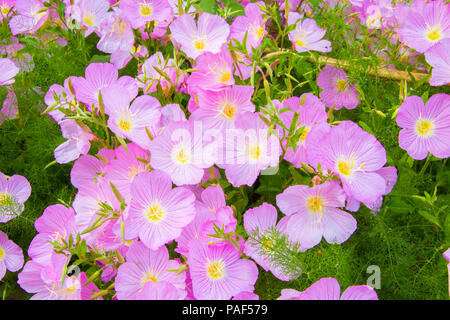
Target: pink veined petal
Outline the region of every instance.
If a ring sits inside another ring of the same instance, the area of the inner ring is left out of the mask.
[[[356,230],[357,226],[357,222],[352,215],[346,212],[339,209],[335,208],[328,207],[326,213],[324,213],[322,217],[323,229],[323,235],[328,243],[335,243],[340,244],[346,241]]]
[[[271,227],[275,227],[277,220],[277,212],[274,206],[264,203],[260,206],[252,209],[247,210],[244,215],[244,226],[246,230],[249,234],[253,232],[256,228],[261,233]]]
[[[373,288],[369,286],[365,285],[361,285],[357,286],[351,286],[346,289],[343,293],[341,297],[341,300],[378,300],[378,298],[377,294]]]
[[[402,129],[399,134],[399,145],[402,149],[406,150],[411,157],[416,160],[422,160],[426,158],[429,151],[425,139],[418,136],[414,129]]]
[[[333,278],[323,278],[313,284],[307,289],[300,294],[300,300],[340,300],[340,286],[337,280]]]
[[[9,178],[7,182],[7,186],[8,192],[12,194],[19,202],[24,203],[29,197],[31,193],[31,188],[30,184],[26,178],[22,176],[18,175],[14,175]]]

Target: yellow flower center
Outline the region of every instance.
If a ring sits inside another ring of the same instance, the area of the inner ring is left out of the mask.
[[[86,24],[92,27],[94,25],[95,17],[92,13],[91,15],[86,15],[83,20],[85,24]]]
[[[303,38],[297,38],[296,37],[295,42],[297,45],[297,46],[301,47],[305,47],[305,39]]]
[[[257,28],[256,28],[255,32],[258,39],[264,34],[264,29],[260,26]]]
[[[298,144],[303,145],[305,142],[307,136],[311,129],[309,128],[311,127],[304,127],[304,129],[298,140]]]
[[[128,172],[128,175],[132,178],[136,177],[136,175],[141,171],[139,170],[134,166],[132,166]]]
[[[339,79],[336,83],[336,89],[337,87],[338,91],[342,91],[341,92],[346,90],[347,88],[347,83],[345,79]]]
[[[353,158],[351,160],[345,159],[338,161],[337,165],[337,169],[340,174],[347,177],[351,175],[355,164]]]
[[[208,258],[207,269],[207,273],[208,277],[212,280],[219,280],[224,278],[225,276],[225,266],[221,258],[219,261],[211,262]]]
[[[73,285],[67,288],[58,290],[59,294],[65,295],[69,295],[74,293],[75,292],[77,288],[76,285]]]
[[[236,111],[236,108],[234,104],[229,104],[227,103],[223,109],[222,112],[225,117],[229,119],[233,119],[235,115]]]
[[[231,77],[231,75],[230,71],[229,71],[222,73],[220,80],[221,82],[225,82],[229,81],[230,77]]]
[[[439,25],[434,28],[432,28],[428,27],[427,34],[426,33],[427,38],[431,41],[437,41],[441,39],[442,33],[441,35],[441,30],[440,25]]]
[[[151,281],[152,282],[158,282],[158,278],[156,276],[152,271],[149,271],[145,277],[141,280],[141,285],[144,286],[145,286],[146,283]]]
[[[272,248],[273,240],[268,239],[268,240],[263,241],[262,245],[262,249],[267,252],[271,252],[272,250]]]
[[[130,131],[131,127],[131,125],[132,125],[130,120],[128,119],[122,118],[119,123],[119,127],[124,131]]]
[[[160,201],[156,201],[148,208],[145,214],[146,217],[150,222],[155,223],[160,222],[165,216],[165,212],[163,208],[161,206],[159,202]]]
[[[5,16],[9,13],[10,9],[9,7],[5,6],[0,6],[0,10],[3,15]]]
[[[2,260],[5,255],[5,254],[4,250],[0,247],[0,260]]]
[[[260,149],[259,145],[253,145],[250,149],[249,147],[248,153],[250,157],[252,160],[256,160],[260,158],[261,154],[261,147]]]
[[[182,165],[186,164],[191,161],[189,160],[191,159],[190,154],[186,149],[182,147],[181,149],[177,151],[175,157],[175,161]]]
[[[195,41],[194,40],[194,45],[195,49],[199,50],[203,50],[205,47],[205,41],[203,39],[199,39]]]
[[[148,4],[141,4],[139,10],[139,11],[142,16],[148,16],[152,14],[153,10],[153,8]]]
[[[0,204],[1,206],[5,205],[10,201],[10,197],[7,192],[2,192],[4,193],[0,193]]]
[[[324,206],[324,202],[322,198],[318,196],[311,196],[307,201],[307,206],[310,212],[318,214],[322,214],[323,212]]]
[[[434,122],[430,120],[420,119],[419,119],[416,124],[416,131],[419,136],[424,137],[428,137],[432,135],[434,131]]]

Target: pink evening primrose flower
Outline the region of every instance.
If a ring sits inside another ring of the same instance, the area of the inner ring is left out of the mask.
[[[229,51],[223,47],[221,52],[217,54],[206,52],[197,58],[196,63],[193,68],[198,70],[193,72],[187,81],[188,86],[193,87],[199,87],[203,90],[208,90],[219,91],[226,87],[234,84],[233,69],[233,62]]]
[[[322,40],[322,39],[326,32],[326,30],[319,28],[314,20],[310,18],[307,18],[302,21],[297,21],[301,19],[301,15],[295,12],[290,12],[288,19],[288,25],[296,24],[296,28],[288,34],[290,40],[293,44],[297,52],[303,52],[310,51],[331,52],[331,42],[327,40]]]
[[[230,32],[230,27],[222,17],[205,12],[203,12],[198,19],[198,25],[190,14],[185,14],[176,18],[169,27],[172,35],[172,38],[176,43],[181,45],[181,50],[190,58],[195,59],[200,55],[205,52],[219,53],[222,46],[225,43]]]
[[[442,41],[438,44],[434,46],[425,53],[425,57],[427,62],[433,67],[432,74],[430,81],[430,85],[435,86],[439,86],[444,85],[450,83],[450,38]]]
[[[0,86],[4,86],[13,84],[15,81],[14,77],[15,77],[20,70],[19,69],[10,59],[4,58],[0,58]]]
[[[283,230],[288,236],[290,240],[300,244],[300,250],[304,251],[311,248],[320,243],[323,236],[328,243],[335,243],[340,244],[344,242],[353,234],[357,227],[357,223],[353,216],[337,208],[345,206],[345,194],[337,182],[328,181],[312,188],[304,185],[298,185],[289,187],[276,197],[276,201],[278,206],[283,213],[288,216],[284,218]]]
[[[139,96],[130,105],[129,94],[128,90],[118,85],[112,85],[101,90],[105,108],[105,112],[109,115],[108,126],[116,135],[124,139],[126,138],[134,142],[143,148],[148,148],[150,141],[149,133],[155,137],[161,116],[161,107],[157,99],[148,95]]]
[[[153,250],[148,248],[141,242],[135,242],[129,248],[126,255],[126,262],[119,267],[115,281],[115,289],[119,300],[123,300],[144,299],[141,295],[148,291],[148,295],[152,290],[154,297],[162,300],[183,299],[186,295],[185,285],[186,272],[184,271],[179,274],[175,271],[168,271],[180,269],[180,263],[174,260],[169,260],[169,254],[166,247],[162,245],[159,249]]]
[[[263,14],[259,6],[265,4],[261,2],[251,3],[245,6],[245,15],[236,17],[232,24],[229,39],[235,39],[242,43],[245,36],[247,34],[246,44],[248,53],[251,54],[252,48],[257,49],[261,44],[262,40],[266,34],[264,19],[262,15]]]
[[[6,120],[10,120],[15,118],[17,115],[19,110],[18,109],[17,97],[13,91],[9,91],[3,103],[2,108],[0,111],[0,125]]]
[[[11,272],[17,272],[22,268],[24,261],[23,253],[21,248],[12,241],[8,239],[7,235],[0,230],[0,281],[5,275],[7,269]]]
[[[196,299],[203,300],[226,300],[243,291],[253,292],[255,283],[258,277],[258,269],[254,262],[246,259],[241,259],[239,251],[230,244],[208,245],[202,240],[192,241],[188,258],[188,263],[192,280],[193,292]]]
[[[28,32],[32,33],[36,31],[44,24],[47,19],[49,15],[49,10],[45,10],[44,1],[38,0],[16,0],[14,7],[17,11],[18,14],[12,17],[9,23],[12,34],[15,35],[22,33]]]
[[[72,14],[71,18],[74,19],[87,29],[85,36],[87,36],[95,31],[99,31],[100,26],[103,21],[107,18],[109,14],[108,12],[110,5],[107,0],[77,0],[72,7],[71,15]]]
[[[90,148],[90,143],[89,141],[93,139],[93,135],[85,131],[77,124],[75,120],[71,119],[67,119],[60,122],[62,136],[68,140],[57,147],[54,151],[54,155],[56,162],[62,164],[70,162],[76,159],[83,154],[87,154]]]
[[[151,153],[150,164],[153,168],[161,170],[169,174],[174,184],[179,185],[191,184],[196,184],[200,182],[204,175],[204,169],[211,167],[214,163],[215,157],[212,152],[213,144],[205,141],[200,127],[201,123],[190,121],[176,121],[170,123],[163,131],[161,135],[157,136],[150,144],[149,149]]]
[[[218,154],[218,166],[225,169],[226,177],[233,186],[237,187],[243,185],[252,186],[262,170],[278,165],[281,152],[279,140],[274,134],[269,134],[269,128],[265,122],[255,113],[248,113],[243,115],[236,122],[236,126],[234,130],[227,130],[225,140],[221,150],[222,155]]]
[[[165,91],[169,90],[177,81],[177,74],[174,61],[172,58],[165,60],[161,52],[159,51],[155,53],[143,63],[142,68],[137,77],[139,87],[143,88],[144,93],[153,92],[157,91],[157,87],[158,83],[160,84],[162,89]],[[157,71],[157,69],[165,73],[169,78],[170,82]]]
[[[39,234],[34,237],[29,246],[28,250],[28,254],[30,258],[39,263],[45,264],[46,262],[51,260],[51,256],[55,254],[53,250],[53,246],[50,241],[63,244],[61,240],[68,241],[71,235],[76,240],[77,230],[75,220],[75,213],[73,209],[64,207],[63,205],[58,204],[47,207],[44,211],[42,216],[35,221],[35,227]]]
[[[334,106],[337,111],[343,107],[349,109],[355,109],[359,103],[359,95],[354,86],[349,84],[346,73],[342,70],[329,65],[324,67],[318,76],[317,81],[318,86],[323,89],[320,95],[321,100],[330,108]]]
[[[97,48],[102,51],[108,53],[113,53],[116,51],[123,51],[128,52],[132,50],[135,40],[133,31],[130,25],[124,20],[121,17],[117,12],[113,11],[103,21],[100,27],[100,32],[101,38],[97,44]]]
[[[50,260],[43,264],[32,260],[28,261],[21,272],[18,276],[18,283],[22,289],[29,293],[35,294],[29,300],[90,300],[91,296],[99,291],[93,282],[87,283],[88,280],[84,272],[81,273],[77,276],[63,276],[63,271],[68,258],[64,255],[60,254],[54,254]]]
[[[155,21],[160,19],[161,15],[164,15],[164,11],[172,12],[172,8],[167,0],[120,0],[119,6],[122,11],[123,16],[129,21],[134,29],[140,28],[142,26],[151,21]]]
[[[428,3],[422,2],[423,4],[419,10],[408,8],[397,31],[400,41],[421,53],[423,53],[442,41],[450,38],[450,6],[443,1],[432,1]]]
[[[178,237],[181,233],[184,227],[190,223],[194,218],[196,213],[194,204],[195,198],[194,194],[186,188],[180,187],[172,188],[172,182],[167,174],[158,170],[150,172],[143,172],[136,176],[131,185],[131,191],[132,199],[127,219],[125,221],[125,236],[126,240],[131,240],[139,237],[146,246],[154,250]]]
[[[116,84],[126,88],[129,93],[129,100],[131,101],[138,93],[138,88],[136,80],[128,76],[123,76],[118,79],[118,71],[116,67],[109,63],[90,63],[85,70],[85,78],[79,77],[71,77],[72,85],[77,99],[85,104],[99,106],[99,95],[102,89],[111,86],[112,84]]]
[[[434,94],[425,105],[421,97],[415,96],[407,97],[399,109],[397,117],[397,125],[402,128],[399,134],[399,144],[402,149],[406,150],[413,159],[422,160],[426,158],[429,152],[437,158],[445,158],[450,157],[450,95],[446,94]]]
[[[236,120],[242,117],[244,113],[250,112],[254,112],[255,107],[251,100],[254,88],[251,86],[234,85],[217,92],[215,91],[199,91],[198,96],[198,108],[192,114],[190,119],[195,120],[202,120],[206,127],[219,130],[227,128],[234,128]]]
[[[327,115],[324,104],[315,96],[309,93],[305,93],[300,97],[292,97],[287,99],[278,105],[277,109],[281,110],[285,108],[289,108],[289,110],[279,113],[279,116],[286,128],[290,128],[295,112],[298,114],[298,118],[296,128],[304,128],[301,135],[298,138],[297,145],[295,151],[290,146],[286,152],[284,159],[292,163],[297,167],[301,167],[303,162],[304,163],[308,164],[308,152],[310,144],[316,144],[317,136],[321,137],[322,127],[330,127],[327,123]],[[280,128],[280,136],[283,136],[283,129]]]
[[[332,127],[328,134],[318,143],[317,147],[312,149],[310,156],[317,163],[319,163],[324,171],[329,170],[338,175],[343,184],[343,189],[348,196],[352,196],[359,201],[365,203],[373,203],[386,192],[386,182],[384,178],[375,172],[383,167],[386,162],[386,151],[379,141],[372,135],[362,129],[357,125],[351,121],[342,121],[338,126]]]
[[[271,271],[274,275],[274,276],[283,281],[289,281],[295,278],[285,274],[280,266],[277,265],[272,262],[270,257],[272,248],[271,247],[274,240],[274,234],[276,230],[277,217],[278,215],[276,208],[270,204],[264,203],[260,206],[247,210],[244,215],[244,226],[249,237],[244,246],[244,253],[250,257],[266,271]],[[254,238],[262,240],[262,244],[256,241]]]
[[[58,84],[54,84],[50,87],[45,96],[44,101],[47,107],[53,109],[47,113],[59,124],[65,118],[65,114],[59,108],[69,111],[74,111],[78,104],[76,101],[75,97],[71,91],[69,83],[69,77],[64,82],[64,87]]]
[[[0,22],[12,15],[14,5],[16,0],[0,0]]]
[[[5,223],[9,221],[17,216],[23,212],[24,208],[24,203],[29,197],[31,193],[31,187],[29,183],[25,177],[18,175],[14,175],[8,178],[4,174],[0,172],[0,223]]]
[[[281,297],[277,300],[378,300],[378,297],[374,289],[366,285],[350,286],[341,294],[341,289],[337,280],[333,278],[323,278],[310,286],[309,288],[302,292],[292,289],[283,289],[281,292]]]

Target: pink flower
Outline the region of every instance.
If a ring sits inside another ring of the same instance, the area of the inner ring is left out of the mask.
[[[56,162],[62,164],[70,162],[78,158],[82,154],[87,154],[90,148],[90,143],[89,141],[93,139],[93,135],[85,131],[77,124],[75,120],[70,119],[60,121],[62,136],[68,140],[60,145],[54,150],[54,154]]]
[[[425,105],[422,99],[417,96],[413,96],[407,97],[399,109],[397,117],[397,123],[402,129],[399,135],[399,144],[402,149],[406,150],[413,159],[420,160],[425,159],[429,152],[439,158],[446,158],[450,156],[450,95],[446,94],[434,94]]]
[[[5,100],[4,100],[2,109],[0,111],[0,125],[6,120],[14,119],[18,113],[18,109],[17,98],[14,92],[13,91],[9,91],[7,95]]]
[[[208,90],[219,91],[226,87],[234,84],[233,69],[233,62],[230,54],[228,50],[223,48],[221,52],[217,54],[214,54],[207,52],[198,57],[194,68],[198,70],[193,72],[187,81],[188,86],[193,87],[199,87],[203,90]]]
[[[22,213],[24,209],[24,203],[29,197],[31,193],[31,187],[29,183],[25,177],[18,175],[14,175],[8,178],[4,174],[0,172],[0,223],[5,223],[14,218],[18,215]]]
[[[249,237],[244,246],[244,253],[250,257],[266,271],[271,271],[274,275],[274,276],[283,281],[293,280],[283,272],[282,268],[271,260],[270,255],[273,236],[276,229],[277,217],[278,215],[275,207],[264,202],[261,206],[247,210],[244,215],[244,226]],[[255,238],[260,241],[263,239],[263,244],[255,240]],[[268,253],[265,256],[262,252]]]
[[[216,129],[235,128],[235,122],[238,118],[242,117],[244,113],[250,112],[254,112],[255,107],[251,100],[254,89],[253,87],[249,86],[234,85],[217,92],[213,91],[200,91],[198,95],[198,102],[199,108],[193,112],[190,119],[195,120],[202,120],[206,127]]]
[[[438,44],[429,49],[425,54],[426,61],[433,67],[432,76],[429,83],[433,86],[439,86],[444,85],[450,83],[450,38],[442,41]]]
[[[195,198],[192,192],[187,189],[180,187],[172,189],[172,183],[169,176],[161,171],[157,170],[152,172],[143,172],[136,176],[131,186],[131,191],[132,199],[129,210],[128,217],[125,221],[125,238],[129,240],[139,237],[146,246],[155,250],[178,237],[181,233],[184,227],[190,223],[194,218],[196,212],[194,204]]]
[[[169,4],[167,0],[122,0],[119,5],[123,15],[131,24],[134,29],[144,26],[147,22],[159,20],[166,10],[167,11],[172,12],[172,9]]]
[[[148,248],[141,242],[135,242],[128,250],[126,256],[126,262],[119,267],[115,283],[115,289],[119,300],[142,299],[159,299],[163,300],[182,299],[186,296],[185,283],[185,271],[179,274],[175,271],[168,270],[176,270],[181,267],[180,263],[174,260],[169,260],[169,254],[166,247],[162,245],[159,249],[153,250]]]
[[[111,86],[112,84],[116,84],[126,88],[129,93],[129,100],[131,101],[138,93],[138,87],[135,79],[127,76],[124,76],[118,79],[118,69],[109,63],[90,63],[85,70],[85,78],[79,77],[71,77],[72,85],[77,99],[85,104],[99,106],[99,95],[102,89]]]
[[[331,52],[331,42],[327,40],[322,40],[322,39],[326,32],[326,30],[319,28],[314,20],[310,18],[307,18],[302,21],[297,21],[301,19],[301,15],[295,12],[290,12],[288,19],[288,25],[296,24],[296,28],[288,34],[290,40],[293,44],[297,52],[303,52],[310,51]]]
[[[267,33],[265,29],[263,16],[262,15],[263,13],[260,8],[260,4],[264,6],[264,3],[260,1],[255,3],[250,3],[245,6],[245,15],[236,17],[231,26],[230,39],[235,39],[242,43],[245,36],[247,34],[246,44],[248,53],[251,54],[252,48],[256,48],[255,49],[261,45],[262,40]]]
[[[163,56],[161,52],[158,51],[145,61],[142,66],[142,71],[138,75],[138,86],[143,88],[144,93],[153,92],[157,91],[157,87],[158,83],[165,92],[171,88],[173,84],[177,83],[177,74],[176,69],[174,66],[174,60],[171,58],[166,61]],[[165,73],[169,78],[170,82],[157,71],[157,69]]]
[[[76,160],[73,165],[71,172],[71,182],[74,187],[78,189],[83,186],[94,186],[101,181],[106,173],[106,168],[107,164],[101,160],[93,156],[89,155],[83,155]]]
[[[258,276],[258,270],[254,262],[245,259],[241,259],[239,251],[230,244],[208,245],[204,242],[199,240],[191,242],[191,246],[188,258],[188,263],[192,280],[193,292],[196,299],[227,300],[243,291],[253,292],[255,283]]]
[[[0,22],[7,18],[12,14],[14,5],[16,0],[0,0]]]
[[[281,152],[279,140],[275,135],[269,133],[269,128],[260,118],[257,114],[252,113],[248,113],[242,115],[236,122],[236,126],[234,130],[227,130],[225,140],[223,147],[222,156],[219,155],[218,166],[225,169],[226,177],[233,186],[237,187],[243,185],[252,186],[262,170],[278,165]]]
[[[133,31],[131,27],[127,22],[122,19],[118,13],[112,11],[102,22],[100,31],[101,37],[97,44],[97,48],[102,51],[108,53],[113,53],[117,51],[124,51],[128,53],[132,50],[134,43],[134,35]]]
[[[34,293],[30,300],[90,300],[90,297],[99,290],[92,281],[88,285],[85,273],[80,273],[79,276],[71,276],[63,275],[63,271],[67,261],[67,257],[60,254],[53,254],[51,260],[43,264],[37,262],[32,260],[27,262],[18,277],[18,283],[22,289],[29,293]]]
[[[363,130],[357,125],[350,121],[342,121],[338,126],[332,127],[329,133],[322,138],[315,148],[311,149],[310,159],[316,163],[320,163],[323,171],[329,170],[340,177],[345,193],[366,204],[374,203],[379,197],[385,193],[386,187],[386,182],[376,171],[382,168],[386,162],[386,151],[379,141],[372,135]]]
[[[281,211],[288,216],[284,218],[283,231],[288,235],[290,240],[300,244],[300,250],[304,251],[320,243],[323,236],[328,243],[335,243],[340,244],[344,242],[353,234],[357,227],[357,223],[353,216],[337,208],[345,206],[345,195],[337,182],[328,181],[312,188],[304,185],[298,185],[289,187],[276,197],[277,204]]]
[[[213,165],[215,158],[211,151],[211,145],[204,142],[202,131],[194,126],[198,124],[191,121],[179,121],[172,122],[164,129],[163,133],[155,138],[151,143],[149,148],[151,155],[150,163],[153,168],[161,170],[169,174],[175,185],[196,184],[200,182],[204,174],[204,168],[208,168]]]
[[[64,81],[64,87],[58,84],[53,84],[49,89],[44,97],[44,101],[47,107],[53,109],[47,113],[59,124],[65,118],[65,114],[59,109],[61,108],[68,111],[74,111],[78,104],[75,98],[70,89],[69,78]]]
[[[11,272],[15,272],[19,271],[22,267],[24,262],[24,258],[23,256],[22,249],[18,246],[12,241],[8,239],[7,235],[0,230],[0,281],[5,275],[7,269]]]
[[[338,281],[333,278],[323,278],[310,286],[309,288],[302,292],[292,289],[283,289],[281,292],[281,297],[277,300],[378,300],[378,297],[374,289],[366,285],[352,286],[348,287],[341,295],[341,290]]]
[[[16,76],[19,71],[19,70],[11,60],[6,58],[0,58],[0,86],[3,86],[13,84],[15,81],[14,77]]]
[[[85,35],[86,37],[94,31],[98,31],[101,23],[108,17],[108,12],[110,5],[107,0],[77,0],[72,7],[72,18],[88,29]]]
[[[101,90],[105,108],[105,112],[109,115],[108,126],[116,135],[124,139],[126,138],[136,143],[143,148],[147,148],[151,142],[148,133],[154,136],[157,132],[161,115],[161,108],[159,102],[156,98],[146,95],[137,97],[130,105],[129,95],[129,91],[117,85],[112,85]]]
[[[225,43],[230,32],[230,28],[224,19],[217,15],[214,15],[204,12],[198,17],[198,25],[190,14],[185,14],[176,18],[171,24],[170,27],[172,38],[176,43],[181,45],[181,50],[184,51],[189,58],[195,59],[200,55],[205,52],[219,53],[222,46]]]
[[[287,110],[278,114],[286,128],[290,129],[290,127],[294,117],[294,113],[297,112],[298,116],[297,123],[295,127],[297,129],[304,127],[302,133],[299,137],[295,151],[290,146],[285,155],[284,159],[292,163],[297,167],[301,167],[301,163],[309,164],[308,155],[309,146],[317,143],[318,136],[321,137],[322,127],[324,126],[328,128],[327,119],[327,114],[325,110],[325,106],[317,97],[309,93],[305,93],[300,98],[296,97],[287,98],[283,103],[279,105],[278,109],[290,108]],[[283,136],[283,130],[279,129],[280,136]]]
[[[407,45],[421,53],[425,52],[443,40],[450,38],[450,19],[447,18],[450,16],[450,7],[443,1],[433,1],[428,3],[422,2],[423,4],[419,10],[411,8],[405,9],[405,14],[400,25],[397,32],[400,40]]]
[[[355,89],[355,86],[349,84],[346,74],[343,70],[329,65],[324,67],[318,76],[317,81],[318,86],[323,89],[320,95],[322,101],[330,108],[334,106],[337,111],[343,107],[349,109],[355,109],[359,103],[359,95]]]
[[[35,221],[35,228],[40,233],[33,238],[28,249],[28,256],[38,263],[44,264],[48,261],[50,261],[53,254],[53,246],[49,241],[55,241],[62,244],[62,240],[68,241],[71,235],[72,239],[76,239],[77,231],[75,220],[75,213],[73,209],[64,207],[63,205],[58,204],[47,207],[44,211],[42,216]]]
[[[28,32],[33,33],[37,31],[44,23],[47,19],[49,15],[49,10],[41,10],[46,8],[43,3],[45,1],[37,0],[16,0],[14,7],[17,11],[17,15],[12,17],[10,21],[10,28],[13,35]]]

